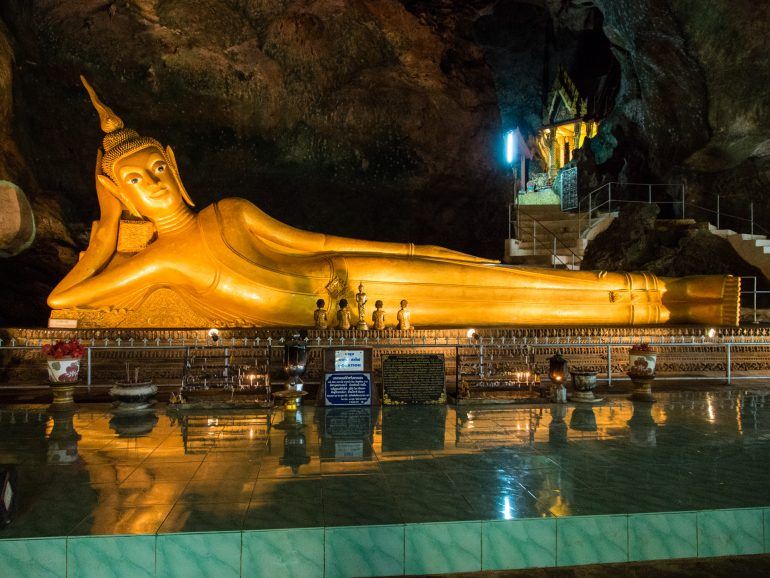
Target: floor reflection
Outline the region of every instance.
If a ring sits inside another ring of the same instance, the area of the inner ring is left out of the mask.
[[[11,507],[0,511],[0,537],[203,531],[600,514],[770,505],[770,474],[763,465],[770,456],[770,409],[766,392],[717,391],[662,394],[656,404],[614,400],[594,405],[435,407],[300,408],[297,412],[257,411],[178,413],[161,405],[136,414],[115,412],[107,405],[90,405],[55,413],[42,406],[9,406],[0,410],[0,482],[11,489]]]

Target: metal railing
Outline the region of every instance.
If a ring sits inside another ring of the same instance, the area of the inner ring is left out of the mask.
[[[743,281],[741,285],[742,288],[741,295],[752,295],[752,303],[751,307],[746,307],[742,305],[742,308],[748,308],[753,310],[753,324],[758,324],[758,295],[765,295],[770,294],[770,290],[758,290],[758,278],[755,276],[741,276],[740,280],[751,280],[752,286],[750,290],[743,289]]]
[[[756,230],[761,230],[765,235],[770,233],[755,222],[754,215],[753,202],[749,203],[749,217],[732,214],[722,210],[720,194],[716,199],[716,210],[686,201],[686,185],[681,183],[630,183],[608,182],[589,193],[578,202],[578,238],[583,238],[584,234],[594,225],[594,214],[604,209],[603,213],[613,213],[613,203],[617,209],[623,204],[646,204],[669,205],[680,210],[680,216],[683,220],[692,211],[706,213],[710,223],[712,217],[716,219],[715,227],[720,230],[725,218],[739,224],[748,223],[749,234],[754,235]],[[630,189],[637,193],[630,199],[621,196]],[[658,192],[664,188],[664,197]],[[585,226],[581,227],[582,220],[585,220]]]
[[[523,241],[522,230],[520,222],[520,215],[522,213],[532,220],[532,254],[535,255],[537,248],[537,232],[538,226],[552,238],[552,242],[545,245],[551,250],[550,255],[553,269],[560,265],[567,267],[569,264],[574,268],[577,259],[578,264],[582,258],[574,252],[572,248],[568,245],[552,231],[539,220],[529,213],[522,210],[519,205],[516,214],[516,225],[515,232],[518,240]],[[512,230],[512,208],[516,205],[513,203],[509,203],[509,239],[511,238]],[[556,252],[560,246],[568,251],[569,255],[566,260]]]
[[[434,336],[362,337],[335,337],[306,339],[307,348],[350,347],[391,348],[408,346],[416,349],[433,348],[450,348],[455,350],[456,360],[468,349],[475,351],[489,350],[518,349],[522,355],[531,360],[535,350],[543,348],[606,348],[607,373],[605,378],[609,385],[618,380],[618,372],[613,371],[613,351],[619,349],[626,350],[635,343],[644,342],[663,348],[696,347],[711,348],[722,348],[725,356],[725,378],[728,384],[739,377],[733,376],[732,347],[770,347],[770,333],[748,332],[725,328],[713,329],[692,329],[688,334],[663,336],[650,334],[621,336],[613,335],[591,337],[577,335],[573,337],[561,335],[533,337],[486,337]],[[193,347],[214,349],[268,347],[270,360],[274,352],[278,361],[285,339],[233,338],[218,342],[178,339],[143,341],[142,345],[125,345],[129,340],[101,340],[93,340],[85,346],[86,384],[89,388],[93,383],[93,358],[100,352],[119,350],[124,351],[159,351],[182,350]],[[21,345],[12,339],[7,345],[0,339],[0,351],[5,350],[40,354],[41,364],[44,358],[41,349],[44,340],[27,341]],[[706,380],[717,378],[702,375],[668,376],[659,375],[657,379],[693,380]],[[770,360],[767,370],[754,375],[740,376],[740,379],[770,379]],[[268,371],[273,367],[269,363]]]

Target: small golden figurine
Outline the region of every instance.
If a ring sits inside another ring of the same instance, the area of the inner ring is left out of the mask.
[[[341,299],[339,303],[339,309],[337,313],[338,329],[345,330],[349,330],[351,327],[351,312],[348,306],[348,301],[345,299]]]
[[[358,322],[356,328],[358,330],[364,331],[368,330],[368,326],[365,319],[366,315],[365,309],[367,301],[367,296],[364,290],[363,285],[361,282],[358,287],[358,292],[356,295],[356,300],[358,307]]]
[[[382,308],[383,304],[382,300],[377,300],[375,303],[375,310],[372,317],[373,325],[374,330],[385,330],[385,313]]]
[[[397,327],[398,330],[405,331],[411,330],[414,328],[411,324],[411,314],[407,308],[408,306],[408,301],[405,299],[400,301],[401,308],[398,312],[397,317],[398,322]]]
[[[328,319],[327,314],[325,308],[325,301],[322,299],[317,299],[316,304],[317,308],[314,313],[314,324],[316,329],[327,329],[328,325]]]

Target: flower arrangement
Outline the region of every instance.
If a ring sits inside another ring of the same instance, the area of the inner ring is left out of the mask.
[[[52,344],[43,345],[42,350],[45,355],[50,359],[54,359],[58,360],[63,359],[79,359],[85,354],[85,349],[76,338],[68,341],[64,341],[60,340]]]

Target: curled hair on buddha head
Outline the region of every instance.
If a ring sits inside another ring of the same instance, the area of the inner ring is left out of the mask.
[[[157,148],[161,153],[171,169],[183,198],[188,205],[194,206],[193,202],[183,185],[179,176],[176,160],[171,147],[163,148],[160,142],[150,137],[142,137],[136,131],[125,127],[121,118],[110,108],[101,102],[93,88],[81,74],[80,79],[87,91],[93,105],[100,117],[100,126],[105,135],[102,142],[103,154],[101,158],[101,166],[97,168],[116,185],[120,185],[114,171],[114,165],[119,159],[139,150],[150,147]],[[130,212],[137,216],[141,216],[131,201],[125,198],[120,198],[122,202]]]

